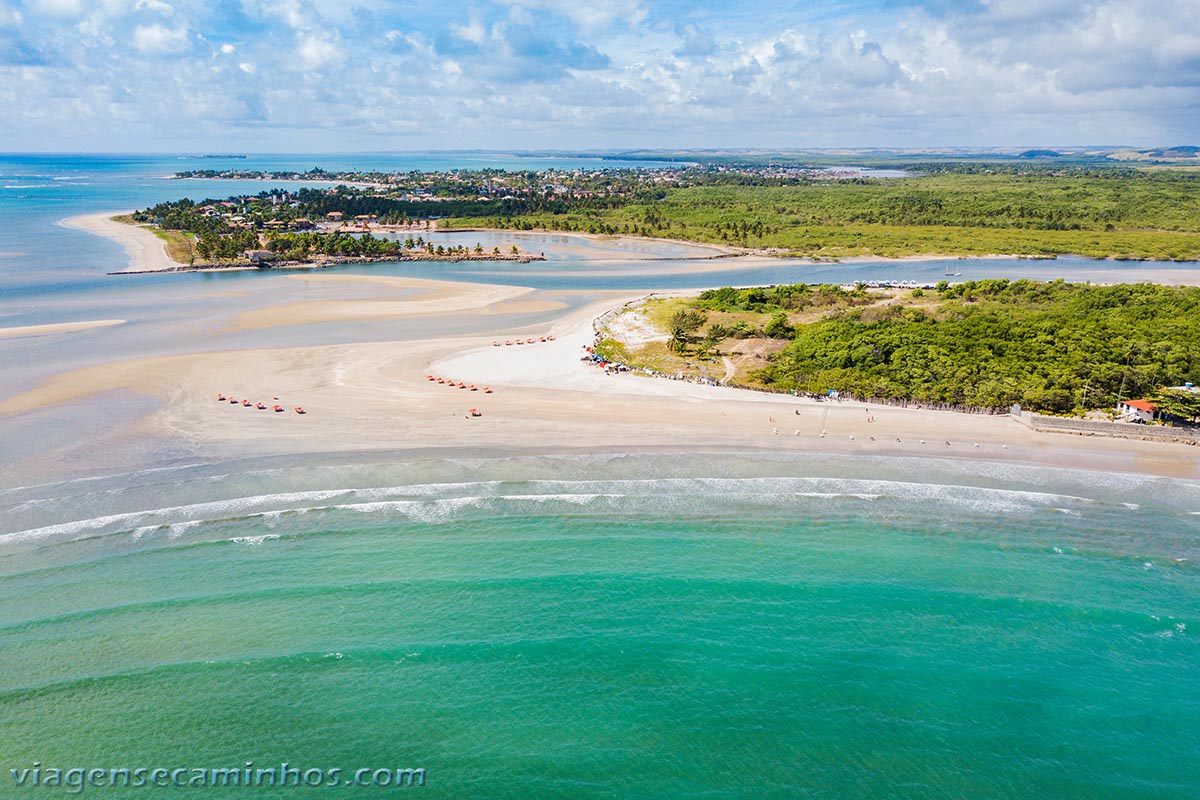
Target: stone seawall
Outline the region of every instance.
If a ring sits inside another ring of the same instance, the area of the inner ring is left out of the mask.
[[[1064,433],[1087,436],[1104,436],[1134,439],[1146,441],[1163,441],[1180,442],[1195,445],[1200,444],[1200,428],[1186,427],[1172,427],[1045,416],[1024,410],[1019,405],[1011,407],[1010,414],[1014,419],[1036,431]]]

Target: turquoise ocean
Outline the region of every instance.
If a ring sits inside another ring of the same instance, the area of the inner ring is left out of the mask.
[[[1115,474],[966,460],[722,452],[571,452],[568,431],[558,452],[379,452],[195,460],[171,451],[144,452],[125,469],[28,476],[19,457],[48,422],[34,415],[0,420],[0,797],[185,797],[422,796],[445,798],[848,798],[1196,798],[1200,785],[1200,483]],[[183,352],[199,345],[167,336],[166,317],[205,312],[233,287],[273,286],[264,275],[109,277],[120,248],[55,224],[71,214],[135,207],[182,194],[221,197],[241,187],[161,181],[162,174],[221,163],[162,156],[0,156],[0,319],[4,325],[119,317],[131,322],[72,343],[67,337],[0,340],[3,395],[106,352]],[[285,763],[311,777],[346,779],[358,770],[424,769],[424,787],[120,787],[44,785],[51,769],[276,769]],[[652,280],[552,259],[538,276],[479,265],[383,265],[390,273],[520,283],[550,292],[696,283],[669,261]],[[959,261],[966,276],[1103,272],[1107,265],[1063,258],[1056,262]],[[945,272],[939,263],[820,266],[824,279],[917,279]],[[372,165],[384,156],[239,158],[231,166],[275,169]],[[711,284],[807,279],[814,267],[784,263],[763,273],[705,274]],[[386,156],[384,166],[471,166],[466,155]],[[529,160],[491,156],[489,163],[516,166]],[[308,330],[312,338],[361,332]]]

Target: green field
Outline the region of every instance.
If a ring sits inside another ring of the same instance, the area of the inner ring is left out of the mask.
[[[626,198],[576,198],[509,215],[456,217],[450,225],[557,230],[676,238],[818,257],[1011,254],[1037,256],[1072,254],[1103,258],[1173,260],[1200,260],[1200,175],[1185,172],[1073,171],[955,172],[908,178],[783,185],[707,185],[645,190]]]

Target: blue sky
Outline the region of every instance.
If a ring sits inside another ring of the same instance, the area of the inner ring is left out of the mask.
[[[466,3],[413,0],[0,0],[0,150],[249,151],[687,147],[910,147],[1108,144],[1150,146],[1200,142],[1200,0],[894,0],[692,3],[675,0],[481,0]]]

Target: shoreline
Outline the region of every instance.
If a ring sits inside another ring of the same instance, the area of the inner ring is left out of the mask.
[[[635,447],[670,453],[675,448],[747,452],[946,458],[1152,475],[1189,480],[1200,480],[1200,461],[1193,446],[1175,443],[1057,435],[1033,431],[1010,418],[844,402],[836,403],[624,374],[608,375],[579,361],[583,346],[591,343],[595,316],[637,295],[604,298],[545,325],[502,330],[489,336],[206,352],[109,362],[58,375],[33,389],[0,401],[0,415],[13,416],[94,400],[109,393],[154,398],[155,409],[129,423],[134,439],[158,441],[196,457],[215,460],[363,450],[433,450],[452,458],[467,450],[555,452],[564,448],[619,452]],[[307,416],[273,414],[214,401],[216,392],[306,408]],[[482,286],[461,284],[461,295],[450,301],[458,313],[482,314],[498,298]],[[77,460],[70,448],[42,456],[51,475]],[[555,340],[505,347],[505,338],[548,336]],[[402,302],[386,312],[386,318],[429,313],[418,306],[405,313]],[[435,383],[429,375],[476,385],[477,391]],[[482,410],[482,417],[470,418],[469,408]],[[249,328],[265,320],[242,320]],[[345,318],[348,308],[330,309]]]
[[[331,281],[381,281],[386,275],[293,275],[293,279],[312,282],[313,298],[275,306],[266,297],[258,307],[228,317],[233,330],[325,323],[392,321],[450,315],[474,319],[475,333],[440,338],[256,348],[104,360],[60,374],[31,389],[0,400],[0,415],[56,414],[53,408],[95,404],[106,393],[150,400],[152,410],[129,417],[125,429],[134,440],[206,458],[356,450],[431,448],[448,454],[465,449],[554,451],[564,446],[620,451],[624,448],[691,448],[952,458],[1022,463],[1200,479],[1200,460],[1186,444],[1058,435],[1030,430],[1013,419],[853,402],[832,403],[726,387],[603,373],[579,360],[594,338],[593,319],[645,294],[646,290],[596,290],[594,302],[538,324],[480,324],[503,307],[553,310],[530,289],[463,282],[435,283],[392,277],[389,287],[418,297],[330,299],[322,294]],[[132,253],[152,242],[166,258],[165,248],[154,234],[98,214],[72,219],[75,227],[105,235],[119,229]],[[307,416],[265,414],[214,402],[218,392],[306,407]],[[32,458],[51,472],[69,467],[90,444],[85,435]],[[429,375],[476,385],[476,392],[437,384]],[[504,340],[531,337],[536,343],[505,347]],[[104,466],[109,453],[93,454],[87,463]],[[465,413],[474,406],[484,413],[474,420]]]
[[[129,261],[126,268],[106,273],[113,276],[173,272],[210,272],[263,269],[248,261],[223,264],[187,265],[172,259],[166,248],[166,242],[154,234],[149,226],[118,222],[114,217],[132,213],[128,211],[111,211],[70,217],[59,221],[59,225],[109,239],[125,248]],[[341,256],[315,259],[301,262],[281,262],[264,269],[287,270],[312,270],[335,265],[427,261],[455,263],[467,261],[481,261],[527,263],[545,261],[544,256],[529,254],[508,255],[472,254],[455,256],[431,254],[424,252],[413,252],[394,256]]]
[[[128,260],[126,268],[117,272],[158,272],[167,271],[182,265],[172,259],[166,250],[166,242],[144,227],[117,222],[114,217],[133,212],[117,210],[69,217],[59,221],[58,225],[108,239],[124,247]]]
[[[717,250],[717,254],[706,256],[674,256],[637,260],[654,261],[706,261],[737,262],[736,269],[742,266],[742,261],[752,262],[756,259],[805,261],[813,265],[860,264],[880,264],[937,261],[969,261],[999,259],[1018,261],[1043,261],[1056,259],[1007,254],[969,255],[928,254],[895,257],[857,256],[834,258],[783,255],[686,240],[620,235],[595,234],[537,229],[526,231],[512,229],[479,227],[473,228],[433,229],[435,233],[485,232],[558,236],[595,241],[614,241],[685,246]],[[130,260],[126,268],[108,274],[115,275],[178,271],[183,272],[259,269],[248,262],[244,264],[189,266],[173,260],[166,251],[166,243],[146,227],[117,222],[111,218],[130,211],[111,211],[65,218],[57,224],[106,238],[123,246]],[[491,255],[452,257],[416,253],[405,256],[337,258],[290,264],[280,269],[318,269],[326,265],[353,263],[385,263],[411,261],[513,261],[521,264],[547,260],[541,255],[498,256]],[[1152,264],[1160,271],[1169,269],[1170,264],[1200,266],[1200,262],[1140,260],[1132,263]],[[1110,257],[1105,259],[1089,259],[1099,263],[1118,264],[1131,262]],[[746,268],[757,267],[758,263],[749,263]],[[698,266],[697,273],[709,270]]]
[[[721,250],[721,256],[698,257],[696,261],[708,258],[742,256],[805,261],[821,265],[869,263],[894,263],[936,261],[961,261],[1007,259],[1022,261],[1055,261],[1061,258],[1083,258],[1099,262],[1168,265],[1172,264],[1200,266],[1200,260],[1183,261],[1172,259],[1126,258],[1115,255],[1102,257],[1088,256],[1074,253],[1040,254],[993,253],[983,254],[962,254],[932,253],[897,256],[865,255],[841,256],[817,256],[792,253],[774,248],[745,248],[702,241],[621,234],[594,234],[586,232],[540,228],[524,229],[471,226],[458,228],[437,228],[436,232],[452,233],[459,232],[483,232],[552,235],[597,240],[611,240],[680,245]],[[692,260],[685,257],[668,260]]]

